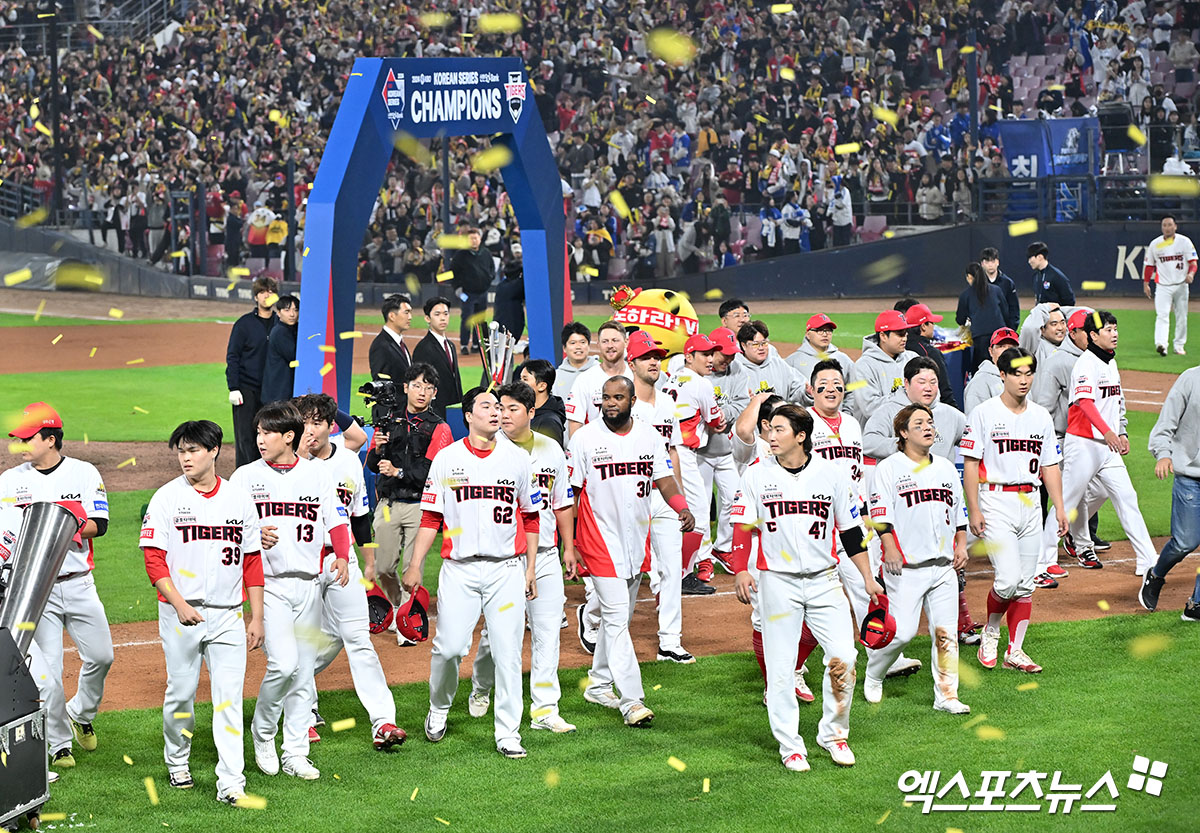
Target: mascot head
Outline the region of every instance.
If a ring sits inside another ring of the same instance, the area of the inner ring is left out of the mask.
[[[650,334],[656,343],[671,354],[682,352],[687,339],[699,332],[699,323],[697,314],[685,295],[671,290],[653,289],[643,290],[621,286],[611,295],[610,304],[615,308],[613,319],[623,324],[628,328],[635,327]]]

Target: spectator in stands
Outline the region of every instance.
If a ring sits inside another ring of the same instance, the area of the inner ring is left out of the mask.
[[[1174,79],[1176,83],[1186,83],[1195,80],[1197,63],[1200,63],[1200,54],[1195,43],[1190,38],[1187,31],[1179,30],[1174,41],[1170,46],[1169,53],[1169,59],[1174,69]]]
[[[926,173],[922,175],[920,186],[917,190],[916,198],[919,208],[919,214],[920,222],[924,224],[939,224],[943,221],[945,197],[944,191],[934,183],[931,174]]]
[[[988,280],[980,263],[973,262],[966,266],[966,280],[968,287],[960,295],[955,321],[962,327],[969,327],[973,348],[966,369],[972,374],[981,363],[989,358],[989,341],[993,332],[1004,328],[1004,311],[1006,303],[1000,288]]]
[[[1044,242],[1036,241],[1027,248],[1028,264],[1033,271],[1035,303],[1055,302],[1063,306],[1075,306],[1075,296],[1069,280],[1058,268],[1048,262],[1049,248]]]
[[[481,247],[482,235],[479,227],[470,227],[467,231],[468,247],[457,252],[450,263],[450,269],[454,274],[453,283],[461,301],[460,338],[460,351],[464,356],[473,351],[478,352],[480,348],[478,332],[475,328],[479,317],[486,314],[488,306],[487,293],[495,276],[495,266],[492,255],[487,249]],[[434,365],[440,376],[442,369]]]

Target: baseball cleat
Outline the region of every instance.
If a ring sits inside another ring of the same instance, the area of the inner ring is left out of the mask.
[[[806,772],[812,770],[806,758],[803,754],[792,754],[782,762],[786,770],[797,772]]]
[[[1037,575],[1033,578],[1033,582],[1036,588],[1047,589],[1053,589],[1059,586],[1058,581],[1051,577],[1049,573],[1044,572]]]
[[[584,698],[586,702],[614,709],[619,709],[620,698],[615,695],[611,688],[598,692],[594,692],[591,688],[584,690]]]
[[[274,740],[262,741],[254,739],[254,753],[256,765],[263,774],[274,776],[280,772],[280,761],[274,745]]]
[[[557,713],[553,713],[531,720],[530,727],[535,730],[547,730],[557,734],[573,733],[577,730],[576,726],[566,721]]]
[[[218,794],[217,801],[233,807],[241,807],[240,803],[245,797],[245,793],[235,791],[226,793]]]
[[[1166,356],[1167,352],[1166,347],[1162,345],[1156,345],[1156,352],[1161,356]]]
[[[711,587],[700,580],[695,573],[690,573],[683,577],[681,584],[682,595],[711,595],[716,592],[715,588]]]
[[[1087,569],[1100,569],[1104,566],[1092,550],[1086,550],[1080,552],[1077,557],[1080,567]]]
[[[403,730],[391,723],[384,723],[375,732],[373,738],[373,745],[376,750],[383,751],[403,744],[407,738],[406,734]]]
[[[562,615],[560,626],[560,630],[565,629],[569,626],[567,615],[566,615],[565,610]]]
[[[497,749],[504,757],[511,759],[519,759],[527,757],[527,752],[524,747],[517,743],[511,743],[507,746],[498,746]]]
[[[310,744],[317,743],[321,741],[321,737],[315,727],[309,727],[308,732],[308,738]]]
[[[1161,591],[1166,579],[1157,577],[1152,571],[1146,573],[1142,584],[1139,590],[1138,597],[1139,602],[1144,609],[1152,612],[1156,610]]]
[[[60,778],[59,773],[54,771],[48,771],[47,776],[47,780],[48,784],[52,784],[57,782]]]
[[[314,708],[312,711],[313,715],[313,721],[312,725],[315,727],[322,727],[326,725],[326,721],[320,714],[317,709]]]
[[[190,772],[186,769],[169,772],[169,782],[170,786],[180,789],[189,789],[194,786],[194,782]]]
[[[320,771],[316,768],[308,758],[297,756],[292,756],[283,761],[283,772],[287,775],[295,777],[302,780],[311,781],[319,779],[320,775]]]
[[[886,678],[893,678],[910,676],[920,671],[922,667],[922,663],[918,660],[905,657],[901,654],[887,671],[885,675]]]
[[[695,657],[680,647],[676,649],[671,649],[659,648],[657,655],[657,661],[667,661],[682,664],[693,664],[696,662]]]
[[[1006,668],[1017,670],[1027,673],[1040,673],[1043,669],[1031,660],[1021,649],[1014,649],[1010,646],[1006,653],[1005,659],[1003,665]]]
[[[863,687],[864,697],[868,703],[876,704],[881,702],[883,694],[883,682],[880,680],[874,680],[869,677],[865,677]]]
[[[1182,356],[1186,355],[1186,349],[1182,347],[1175,347],[1174,350],[1175,354]]]
[[[855,757],[845,740],[834,740],[828,747],[818,741],[818,745],[829,753],[834,763],[839,766],[848,767],[855,765]]]
[[[698,563],[695,573],[696,577],[702,582],[707,583],[713,579],[715,572],[712,559],[705,559]]]
[[[654,713],[643,704],[637,703],[624,716],[625,725],[632,727],[643,728],[649,727],[654,717]]]
[[[84,751],[95,751],[98,745],[98,741],[97,736],[91,723],[84,723],[76,720],[68,714],[73,736],[75,740]]]
[[[985,627],[981,635],[980,646],[977,653],[978,660],[984,667],[990,669],[995,667],[997,663],[998,645],[1000,634],[998,629],[994,631],[989,628]]]
[[[584,605],[580,604],[576,609],[577,627],[577,633],[579,641],[584,651],[590,655],[594,654],[595,650],[595,639],[589,640],[586,635],[586,628],[584,622]]]
[[[418,644],[416,641],[409,639],[399,632],[397,634],[397,643],[398,647],[411,647]]]
[[[50,765],[57,768],[73,768],[76,764],[71,748],[65,748],[59,750],[53,754]]]
[[[1097,552],[1102,552],[1110,550],[1112,546],[1111,542],[1094,535],[1092,543],[1093,545],[1093,550]]]
[[[812,691],[807,684],[804,677],[806,669],[803,667],[794,672],[795,695],[800,702],[805,703],[810,703],[814,701],[815,697]]]
[[[469,697],[468,704],[468,711],[470,716],[474,718],[479,718],[485,716],[488,710],[490,703],[490,695],[486,692],[477,693],[472,691]]]
[[[970,713],[970,707],[956,698],[949,699],[939,704],[934,704],[934,710],[960,715]]]
[[[1067,577],[1069,574],[1067,570],[1056,563],[1050,565],[1044,572],[1051,577],[1055,579],[1059,579]]]
[[[446,715],[437,716],[431,710],[427,715],[424,725],[425,735],[429,741],[435,743],[441,741],[446,734],[447,728]]]
[[[729,553],[719,551],[714,549],[712,553],[713,557],[713,561],[715,565],[719,565],[722,570],[730,575],[734,575],[735,571],[733,566],[732,555]]]
[[[1189,599],[1185,604],[1181,614],[1181,620],[1187,622],[1200,622],[1200,604]]]

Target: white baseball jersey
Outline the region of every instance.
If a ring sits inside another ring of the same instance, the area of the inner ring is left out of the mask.
[[[343,444],[331,444],[332,454],[327,459],[312,458],[312,462],[325,466],[333,481],[339,503],[344,507],[350,517],[359,517],[369,514],[370,510],[365,484],[365,478],[362,464],[357,455],[347,450]],[[325,542],[327,546],[332,545],[327,530]]]
[[[676,401],[668,392],[656,391],[654,405],[640,399],[635,399],[632,410],[633,419],[654,429],[664,439],[664,446],[668,456],[671,448],[683,445],[683,439],[678,418]]]
[[[1051,415],[1047,409],[1027,399],[1025,410],[1019,414],[1012,412],[998,396],[979,404],[970,414],[960,447],[964,457],[980,460],[980,481],[1004,485],[1038,485],[1041,481],[1041,467],[1060,464],[1062,457]]]
[[[1092,400],[1104,422],[1114,431],[1120,431],[1125,408],[1120,376],[1115,357],[1104,363],[1091,349],[1085,349],[1076,362],[1073,369],[1071,390],[1068,400],[1068,420],[1067,433],[1087,438],[1100,439],[1104,437],[1083,414],[1078,404],[1083,400]]]
[[[710,427],[720,422],[722,415],[713,386],[710,380],[685,367],[675,376],[675,385],[676,413],[680,423],[684,446],[691,449],[703,448],[707,443],[710,433]]]
[[[859,511],[857,491],[844,469],[815,456],[796,474],[782,467],[774,456],[768,456],[746,469],[731,509],[732,522],[757,526],[760,534],[758,569],[795,574],[812,574],[837,566],[837,533],[856,527],[865,533]]]
[[[1188,272],[1189,263],[1198,259],[1195,247],[1190,238],[1177,233],[1168,243],[1160,234],[1147,246],[1144,257],[1144,268],[1154,270],[1157,283],[1164,285],[1176,285],[1185,283]]]
[[[904,563],[915,565],[953,557],[953,539],[958,529],[967,527],[967,516],[956,466],[940,455],[931,455],[927,465],[918,464],[901,451],[876,464],[869,504],[870,519],[877,524],[889,524]]]
[[[853,416],[842,412],[834,420],[828,420],[819,414],[815,407],[809,407],[809,411],[813,418],[812,451],[823,459],[845,469],[854,485],[855,491],[862,503],[867,496],[863,493],[864,470],[861,426]]]
[[[260,526],[275,526],[278,537],[277,544],[263,552],[263,569],[265,578],[293,574],[315,577],[321,573],[324,545],[330,530],[348,524],[346,507],[339,500],[329,469],[323,463],[299,458],[291,468],[277,468],[260,459],[236,469],[230,481],[246,490],[256,505]]]
[[[4,562],[11,558],[16,546],[23,519],[23,510],[16,508],[12,503],[0,503],[0,562]]]
[[[0,474],[0,499],[22,509],[34,502],[51,502],[68,501],[81,503],[88,519],[108,519],[109,511],[106,491],[99,472],[91,463],[64,456],[56,467],[46,472],[36,470],[32,463],[26,462]],[[92,539],[84,539],[82,545],[71,543],[59,574],[64,575],[92,570],[94,566]]]
[[[580,374],[572,387],[564,404],[567,420],[572,422],[587,423],[599,419],[601,415],[602,390],[605,382],[614,376],[624,376],[632,381],[632,373],[623,361],[619,370],[615,373],[608,373],[600,363]]]
[[[531,440],[526,443],[515,443],[529,454],[533,478],[541,494],[538,550],[544,550],[555,546],[557,541],[557,522],[555,511],[571,506],[573,502],[573,493],[570,485],[565,453],[558,443],[543,434],[533,431]]]
[[[422,496],[422,509],[442,515],[444,528],[441,556],[445,559],[460,560],[473,557],[508,559],[526,553],[526,545],[522,513],[540,512],[543,503],[541,488],[534,482],[531,456],[498,433],[495,445],[489,452],[481,452],[470,445],[468,439],[460,440],[441,450],[433,460]]]
[[[753,443],[749,444],[744,443],[734,432],[731,436],[732,456],[738,475],[742,475],[750,464],[756,460],[769,456],[770,450],[769,444],[760,436],[756,436]]]
[[[172,584],[188,603],[221,607],[240,607],[243,600],[243,555],[261,551],[258,515],[254,504],[247,492],[235,484],[219,478],[213,493],[201,494],[181,475],[158,489],[152,497],[142,522],[139,547],[164,550]]]
[[[648,425],[635,420],[627,434],[616,434],[601,421],[590,423],[577,431],[569,443],[568,469],[577,504],[576,546],[591,574],[604,577],[628,578],[641,572],[649,552],[650,538],[651,498],[654,482],[672,475],[662,436]]]

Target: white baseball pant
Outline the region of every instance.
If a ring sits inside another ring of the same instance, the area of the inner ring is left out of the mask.
[[[94,576],[90,573],[54,583],[34,637],[50,672],[44,686],[39,685],[47,715],[46,737],[49,750],[53,753],[72,746],[71,717],[82,724],[94,722],[103,695],[106,676],[113,662],[113,645],[104,607],[96,591]],[[64,628],[71,637],[79,652],[81,663],[76,695],[67,703],[62,682]]]
[[[313,672],[320,633],[321,605],[318,578],[305,575],[267,576],[264,587],[264,649],[267,659],[267,667],[260,686],[252,723],[253,737],[260,742],[272,741],[277,733],[281,715],[283,719],[282,758],[307,757],[309,752],[308,730],[311,723]]]
[[[218,795],[245,792],[243,690],[247,653],[246,630],[241,608],[194,606],[205,621],[193,626],[181,626],[175,607],[159,601],[159,630],[168,675],[163,703],[164,758],[169,772],[187,771],[195,722],[194,715],[195,699],[202,660],[208,666],[211,698],[214,708],[211,731],[218,758],[216,769]]]
[[[626,716],[631,709],[644,701],[644,689],[629,627],[641,578],[640,574],[627,578],[592,576],[592,583],[601,610],[601,626],[598,632],[592,666],[589,675],[588,691],[598,695],[611,693],[615,685],[620,700],[619,708]]]
[[[395,702],[371,639],[366,591],[357,557],[349,560],[349,581],[345,587],[338,584],[336,572],[332,571],[333,555],[328,555],[325,561],[326,566],[318,580],[318,591],[321,598],[320,633],[314,668],[314,677],[330,665],[344,646],[355,690],[372,723],[372,732],[387,723],[396,724]],[[311,708],[317,708],[317,694],[314,680],[310,692]]]
[[[1103,441],[1083,438],[1069,433],[1064,440],[1063,493],[1064,506],[1069,514],[1074,509],[1077,513],[1072,524],[1072,534],[1082,536],[1086,542],[1091,539],[1085,532],[1090,510],[1100,504],[1099,494],[1094,492],[1094,506],[1089,508],[1084,499],[1092,481],[1106,490],[1111,499],[1118,518],[1136,554],[1136,574],[1141,575],[1157,561],[1157,555],[1138,505],[1138,499],[1121,456],[1107,447]],[[1044,563],[1053,563],[1058,544],[1057,525],[1053,512],[1049,512],[1045,522],[1042,542]]]
[[[558,547],[539,550],[535,567],[537,598],[526,601],[526,611],[529,622],[531,645],[531,665],[530,678],[531,700],[530,714],[534,720],[557,715],[561,693],[558,675],[561,624],[565,601],[564,579]],[[489,693],[495,682],[495,663],[492,655],[488,628],[484,627],[481,634],[472,672],[472,685],[474,692]]]
[[[704,481],[704,489],[707,494],[712,494],[715,482],[717,505],[717,531],[712,543],[712,549],[727,554],[732,550],[732,527],[730,510],[740,480],[731,454],[715,457],[696,455],[700,471]]]
[[[524,574],[525,558],[516,557],[501,560],[477,558],[443,560],[439,575],[437,624],[432,644],[430,680],[430,711],[442,717],[450,711],[457,689],[460,663],[470,650],[476,625],[482,612],[485,621],[495,673],[494,724],[495,741],[498,747],[520,743],[520,721],[522,713],[522,650],[526,604]]]
[[[1156,315],[1154,333],[1154,344],[1165,348],[1172,346],[1177,349],[1185,349],[1188,329],[1188,303],[1190,286],[1186,283],[1164,285],[1160,283],[1156,286],[1154,299]],[[1173,312],[1175,317],[1174,344],[1168,346],[1170,317]]]
[[[701,474],[698,461],[698,456],[694,450],[681,446],[677,449],[680,461],[680,481],[690,510],[695,520],[695,531],[702,535],[701,543],[695,555],[688,564],[683,565],[684,573],[689,572],[701,561],[711,559],[713,546],[710,519],[710,505],[712,497],[711,480],[708,488],[705,492],[705,481]]]
[[[958,697],[958,581],[956,571],[947,563],[938,565],[905,566],[899,576],[888,574],[886,578],[890,611],[896,621],[897,631],[892,641],[882,649],[868,651],[867,678],[881,681],[892,664],[916,634],[924,610],[932,637],[931,656],[935,707]]]
[[[769,723],[784,762],[793,754],[807,755],[803,739],[799,733],[799,707],[795,692],[795,670],[799,641],[803,625],[807,624],[823,650],[826,672],[823,676],[822,717],[818,727],[817,741],[826,746],[837,740],[848,740],[849,716],[856,677],[854,668],[857,656],[855,637],[848,603],[836,570],[830,569],[811,576],[800,576],[764,570],[757,579],[765,663],[767,671],[767,703]]]
[[[1012,599],[1030,595],[1035,589],[1034,578],[1042,569],[1039,562],[1042,552],[1042,540],[1040,507],[1035,493],[1007,492],[983,488],[979,493],[979,507],[986,526],[983,537],[994,574],[994,591],[1001,599]]]

